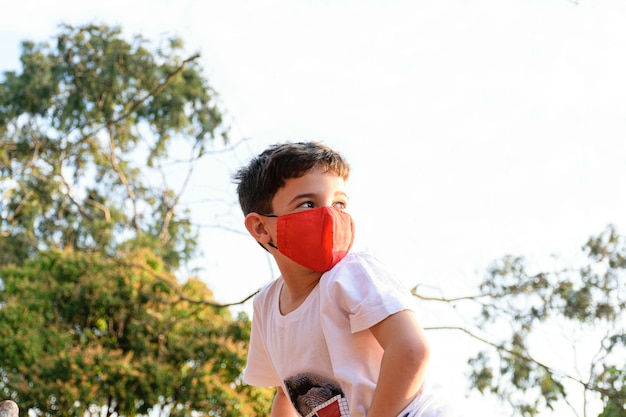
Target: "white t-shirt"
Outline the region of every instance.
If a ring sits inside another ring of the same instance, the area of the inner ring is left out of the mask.
[[[351,253],[329,271],[323,274],[319,283],[302,304],[295,310],[284,316],[279,312],[279,295],[284,282],[280,277],[266,286],[255,298],[251,337],[247,363],[244,374],[244,381],[250,385],[282,386],[287,394],[286,379],[302,372],[311,372],[336,381],[340,384],[349,406],[350,417],[365,417],[372,400],[378,377],[383,351],[371,332],[365,331],[389,316],[403,310],[414,310],[415,300],[410,293],[387,267],[375,258],[365,253]]]

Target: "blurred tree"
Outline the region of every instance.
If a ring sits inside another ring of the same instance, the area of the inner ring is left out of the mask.
[[[120,28],[89,25],[78,28],[63,26],[53,45],[23,42],[21,61],[23,68],[21,73],[5,72],[0,90],[0,264],[23,261],[39,250],[70,248],[86,251],[99,250],[107,253],[139,247],[150,247],[164,259],[168,268],[175,268],[193,255],[197,236],[190,226],[188,213],[177,211],[180,194],[167,185],[167,168],[183,160],[185,167],[176,166],[177,174],[193,171],[193,162],[202,157],[209,142],[218,136],[227,142],[227,130],[216,101],[216,94],[203,77],[196,56],[182,59],[183,45],[179,39],[170,39],[153,51],[147,50],[147,41],[138,35],[129,42],[122,37]],[[182,157],[179,149],[186,147],[190,153]]]
[[[552,410],[559,403],[566,404],[575,416],[588,416],[591,402],[601,400],[604,409],[598,417],[626,417],[626,238],[619,235],[612,225],[602,233],[589,239],[583,247],[580,263],[551,272],[530,272],[526,261],[522,257],[507,256],[493,264],[480,286],[479,295],[452,299],[427,297],[418,293],[419,287],[412,290],[418,298],[448,302],[458,307],[459,303],[473,301],[480,306],[475,330],[470,326],[456,327],[489,347],[469,359],[471,387],[484,394],[494,395],[512,406],[515,416],[535,416],[546,410]],[[575,362],[566,370],[539,360],[546,336],[565,333],[569,342],[559,345],[563,357],[573,356]]]
[[[200,415],[242,417],[267,415],[271,397],[268,391],[245,385],[240,378],[245,363],[250,327],[249,319],[243,314],[234,320],[227,309],[218,309],[211,305],[212,293],[196,278],[178,286],[174,276],[168,274],[159,258],[147,250],[138,251],[121,260],[94,253],[83,254],[69,249],[62,252],[52,251],[41,253],[21,267],[0,268],[2,287],[0,297],[0,396],[14,399],[23,410],[31,409],[39,415],[58,416],[112,415],[135,416],[158,410],[162,416],[188,416],[193,411]]]
[[[152,51],[140,35],[126,41],[118,27],[88,25],[80,27],[62,26],[52,45],[23,42],[21,59],[22,72],[5,72],[0,84],[0,397],[16,399],[21,408],[42,415],[140,415],[152,410],[163,415],[266,416],[270,397],[266,391],[242,385],[241,376],[250,324],[245,313],[234,319],[228,310],[214,306],[211,292],[196,278],[179,285],[172,273],[192,257],[198,240],[187,213],[179,208],[180,198],[196,163],[204,156],[216,137],[228,144],[227,128],[217,104],[217,95],[204,78],[196,55],[183,59],[183,43],[171,38]],[[175,171],[179,189],[170,185]]]

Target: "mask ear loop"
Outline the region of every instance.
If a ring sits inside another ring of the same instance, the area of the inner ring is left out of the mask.
[[[262,216],[267,217],[276,218],[280,216],[276,215],[270,214],[256,213]]]
[[[277,215],[260,213],[256,213],[258,214],[265,217],[276,218],[280,217]],[[271,247],[278,250],[278,248],[275,244],[270,241],[268,244]],[[261,247],[269,253],[269,251],[264,245],[259,242],[257,242]]]

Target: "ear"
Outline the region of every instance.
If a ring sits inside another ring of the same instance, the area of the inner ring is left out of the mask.
[[[248,214],[245,218],[244,223],[246,228],[252,237],[256,240],[263,246],[267,245],[271,241],[271,237],[270,232],[265,222],[266,219],[257,213],[252,212]]]

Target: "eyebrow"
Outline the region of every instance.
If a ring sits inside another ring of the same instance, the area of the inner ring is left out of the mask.
[[[289,203],[290,204],[302,199],[313,199],[319,196],[315,193],[302,193],[304,194],[299,194],[294,197]],[[338,191],[335,193],[335,197],[340,196],[344,197],[349,200],[347,193],[343,191]]]

